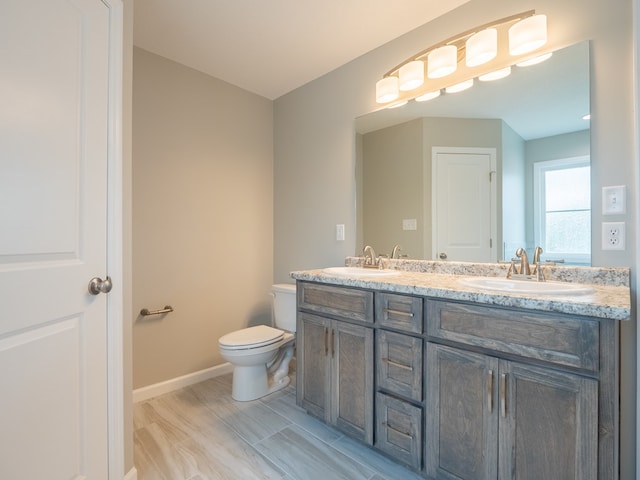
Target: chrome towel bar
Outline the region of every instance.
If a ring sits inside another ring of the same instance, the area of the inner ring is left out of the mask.
[[[143,316],[158,315],[173,312],[173,308],[169,305],[167,305],[162,309],[150,311],[149,309],[145,308],[144,308],[140,311],[140,315]]]

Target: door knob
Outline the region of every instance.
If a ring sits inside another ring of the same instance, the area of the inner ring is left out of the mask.
[[[88,286],[88,290],[91,295],[97,295],[101,293],[109,293],[112,288],[112,283],[111,279],[108,275],[103,281],[100,277],[95,277],[91,279]]]
[[[443,252],[439,254],[439,258],[442,260],[448,259],[447,258],[447,254]]]

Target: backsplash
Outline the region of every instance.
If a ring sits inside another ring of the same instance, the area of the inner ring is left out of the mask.
[[[459,262],[448,262],[425,260],[397,259],[390,259],[381,257],[383,268],[412,272],[460,275],[505,277],[510,263],[481,263]],[[630,287],[630,269],[625,267],[582,267],[542,265],[545,278],[549,281],[557,281],[614,286]],[[364,257],[346,257],[344,266],[362,266],[364,262]]]

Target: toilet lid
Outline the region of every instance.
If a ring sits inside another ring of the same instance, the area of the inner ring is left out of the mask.
[[[284,334],[282,330],[277,329],[264,325],[255,326],[232,332],[223,336],[219,340],[219,344],[227,348],[245,348],[249,346],[255,348],[276,342],[283,338]]]

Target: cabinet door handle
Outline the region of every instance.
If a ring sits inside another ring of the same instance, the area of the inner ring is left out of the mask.
[[[326,326],[324,329],[324,342],[325,356],[329,355],[328,354],[328,332],[329,330]]]
[[[391,360],[387,358],[382,358],[382,361],[392,366],[410,371],[413,371],[413,367],[398,363]]]
[[[414,314],[410,312],[406,312],[392,309],[384,309],[385,314],[386,313],[393,314],[401,316],[414,317]]]
[[[488,408],[488,412],[491,413],[493,409],[493,370],[489,370],[488,372],[487,379],[487,396]]]
[[[506,417],[506,388],[507,374],[501,374],[500,383],[500,393],[501,409],[501,413],[502,417]]]

